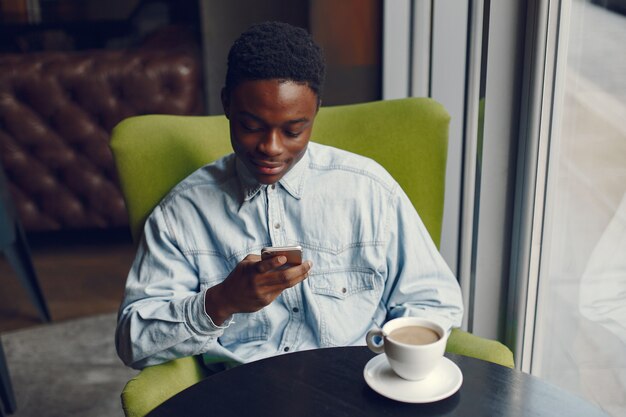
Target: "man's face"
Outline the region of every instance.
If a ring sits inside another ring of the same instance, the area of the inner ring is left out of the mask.
[[[229,119],[231,140],[234,151],[258,182],[264,184],[273,184],[280,180],[302,157],[306,151],[318,107],[318,96],[306,85],[289,81],[271,80],[242,81],[229,95],[222,91],[222,101],[226,117]]]

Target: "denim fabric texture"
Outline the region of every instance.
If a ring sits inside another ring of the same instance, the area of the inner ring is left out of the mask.
[[[220,360],[247,362],[282,353],[322,347],[364,345],[366,331],[398,316],[419,316],[432,318],[447,328],[460,325],[463,311],[460,289],[458,283],[437,249],[409,199],[390,175],[374,161],[336,148],[310,143],[304,157],[277,184],[259,185],[233,153],[196,171],[175,187],[148,218],[135,260],[127,281],[124,299],[120,309],[116,340],[119,356],[129,365],[139,368],[186,356],[205,354],[208,363]],[[204,310],[204,294],[207,289],[223,281],[247,254],[259,254],[264,246],[301,245],[304,259],[312,261],[313,266],[306,280],[282,293],[272,304],[254,313],[236,314],[221,326],[216,326]]]

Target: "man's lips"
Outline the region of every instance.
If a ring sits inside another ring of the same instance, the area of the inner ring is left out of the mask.
[[[285,168],[286,164],[282,162],[273,162],[257,160],[252,159],[251,162],[255,167],[256,171],[264,175],[275,175],[281,172]]]

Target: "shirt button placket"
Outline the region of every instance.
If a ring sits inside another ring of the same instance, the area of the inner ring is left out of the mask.
[[[297,343],[303,318],[300,312],[301,310],[298,306],[300,303],[296,288],[289,288],[282,293],[286,307],[290,310],[289,319],[284,334],[285,335],[279,347],[283,352],[287,352],[293,348]]]
[[[272,243],[275,246],[280,246],[284,245],[284,232],[281,220],[281,214],[279,192],[280,189],[274,184],[266,188],[268,204],[268,215],[270,227],[269,233],[271,237]]]

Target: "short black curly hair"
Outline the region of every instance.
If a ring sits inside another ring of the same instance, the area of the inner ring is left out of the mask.
[[[233,43],[228,56],[228,65],[224,89],[229,94],[241,81],[276,79],[287,80],[306,84],[321,99],[322,88],[325,76],[325,63],[322,51],[306,30],[281,22],[264,22],[253,25],[240,35],[238,39]]]

